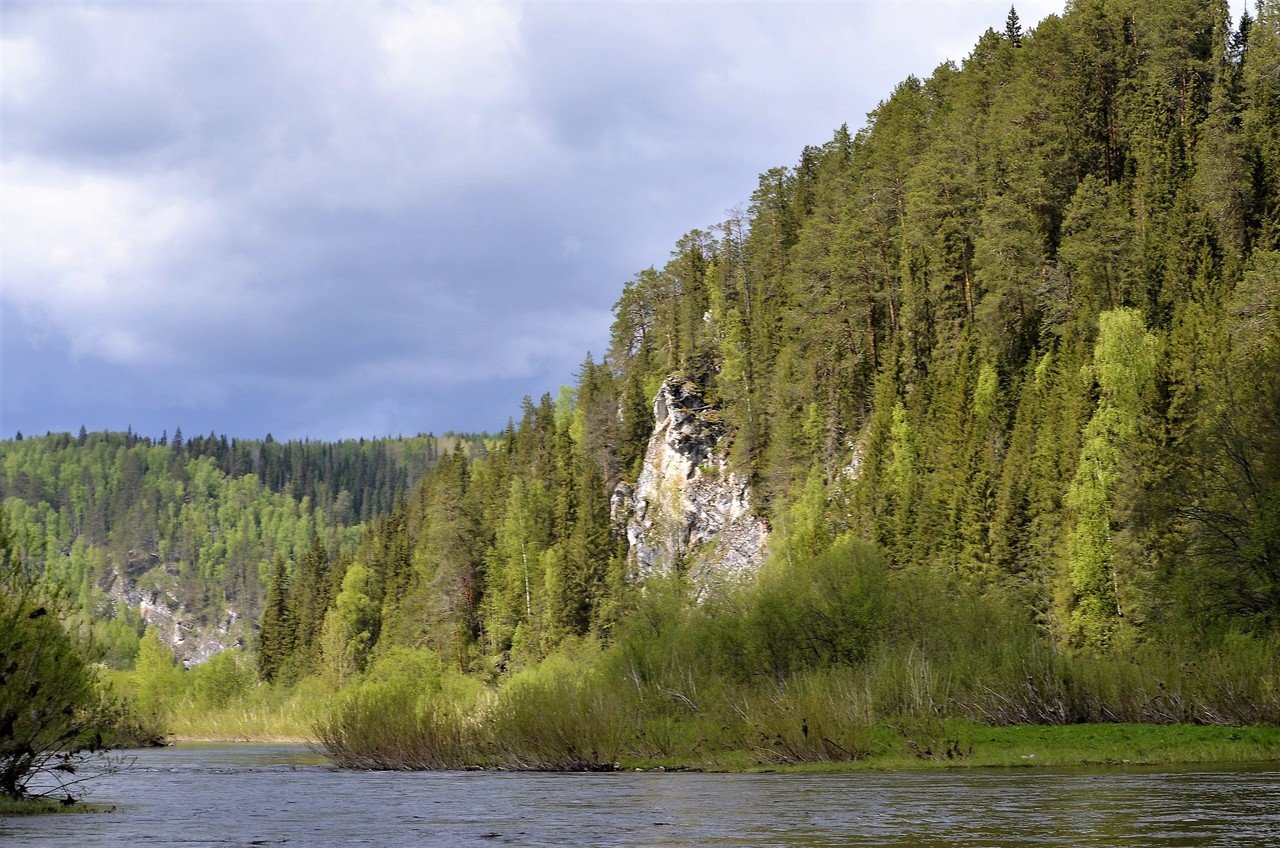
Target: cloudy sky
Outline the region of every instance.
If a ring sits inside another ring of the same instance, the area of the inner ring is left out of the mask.
[[[795,161],[803,144],[823,142],[842,121],[856,128],[896,81],[963,55],[986,26],[1002,26],[1009,1],[786,3],[550,3],[502,4],[229,2],[86,5],[2,1],[0,25],[0,433],[109,428],[325,438],[501,427],[525,394],[537,395],[568,381],[586,352],[604,349],[612,303],[624,282],[642,267],[662,263],[679,234],[717,221],[749,196],[759,171]],[[1018,2],[1024,25],[1060,9],[1061,2]]]

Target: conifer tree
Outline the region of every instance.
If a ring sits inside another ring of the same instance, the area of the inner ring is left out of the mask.
[[[1019,17],[1014,6],[1011,6],[1006,19],[1005,30],[1005,36],[1013,47],[1018,48],[1022,48],[1022,30]]]
[[[283,557],[277,554],[273,568],[259,628],[257,654],[258,674],[261,679],[269,682],[275,679],[285,662],[293,652],[296,626],[288,603],[289,591],[288,573]]]

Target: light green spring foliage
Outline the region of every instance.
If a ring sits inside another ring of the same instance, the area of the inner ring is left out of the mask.
[[[237,649],[223,651],[186,669],[178,661],[150,627],[142,640],[135,669],[104,672],[104,682],[119,707],[122,729],[146,744],[159,744],[168,734],[183,739],[201,739],[239,741],[292,739],[302,741],[312,736],[311,726],[319,712],[324,709],[333,690],[317,676],[273,685],[259,682],[255,657]]]
[[[257,686],[256,671],[250,658],[238,650],[227,650],[214,655],[204,662],[193,666],[188,673],[187,687],[194,703],[213,709],[224,709],[249,695]]]
[[[141,640],[133,672],[127,682],[141,714],[153,722],[163,726],[171,717],[173,711],[185,692],[186,682],[184,671],[169,648],[160,638],[154,628],[148,627]]]
[[[1141,315],[1134,310],[1115,310],[1101,314],[1092,370],[1101,393],[1097,409],[1085,429],[1079,465],[1065,501],[1075,521],[1068,543],[1068,576],[1073,596],[1069,616],[1069,637],[1074,645],[1101,651],[1109,647],[1125,615],[1115,561],[1117,553],[1113,528],[1117,482],[1128,449],[1136,437],[1139,419],[1150,400],[1157,356],[1157,339],[1147,332]]]
[[[551,543],[551,523],[550,506],[545,485],[537,480],[527,482],[517,479],[512,481],[504,517],[495,534],[494,544],[486,558],[489,590],[486,597],[486,632],[493,645],[516,644],[516,631],[531,627],[544,616],[547,597],[546,581],[547,571],[542,561]]]
[[[793,487],[791,501],[775,529],[772,555],[790,562],[808,560],[831,545],[831,523],[827,514],[828,504],[824,475],[821,468],[816,467],[810,471],[802,485]]]
[[[901,545],[904,538],[910,535],[913,510],[917,503],[916,490],[918,481],[917,470],[918,452],[916,438],[904,404],[898,402],[893,407],[890,433],[891,445],[891,458],[887,467],[889,493],[894,512],[892,526],[895,542]]]
[[[326,680],[336,687],[364,669],[373,642],[378,621],[378,607],[373,598],[377,595],[373,572],[359,563],[353,563],[346,571],[340,591],[325,618],[321,638],[323,668]]]

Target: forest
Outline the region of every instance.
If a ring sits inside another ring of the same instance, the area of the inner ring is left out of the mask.
[[[337,556],[355,550],[362,522],[391,509],[431,467],[442,451],[482,446],[480,439],[455,435],[331,442],[227,439],[213,434],[184,440],[181,429],[155,440],[126,432],[87,433],[82,427],[80,433],[17,438],[0,442],[0,493],[22,566],[69,602],[79,626],[93,631],[102,657],[113,669],[132,665],[144,624],[136,605],[138,597],[182,606],[199,628],[211,629],[232,610],[248,624],[256,623],[275,555],[295,561],[315,544]],[[252,642],[251,626],[231,637]]]
[[[503,430],[484,439],[284,445],[205,439],[164,447],[117,434],[45,437],[0,445],[6,511],[46,539],[45,572],[68,586],[95,580],[94,553],[127,562],[137,532],[164,536],[191,591],[246,598],[261,620],[248,655],[265,684],[329,692],[316,732],[339,764],[413,767],[597,768],[633,758],[727,764],[855,760],[889,744],[928,758],[965,757],[964,726],[1108,722],[1280,724],[1280,2],[1265,0],[1234,25],[1219,0],[1079,0],[1025,32],[1016,15],[982,35],[966,58],[901,82],[855,131],[844,125],[789,166],[766,170],[743,208],[678,240],[664,264],[642,270],[622,288],[608,349],[583,361],[575,384],[527,402]],[[769,555],[756,579],[695,603],[679,575],[640,585],[610,498],[639,477],[654,425],[654,395],[671,374],[695,386],[727,435],[728,463],[748,480],[769,533]],[[226,526],[274,528],[242,546],[202,541],[219,500],[193,496],[210,476],[229,488]]]

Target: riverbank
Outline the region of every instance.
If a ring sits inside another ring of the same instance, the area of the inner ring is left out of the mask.
[[[316,741],[313,729],[319,713],[327,704],[328,694],[313,687],[302,687],[295,689],[276,689],[262,686],[226,704],[212,707],[190,700],[179,703],[167,719],[166,740],[182,742],[270,742],[306,744]]]
[[[856,760],[795,763],[761,762],[758,752],[726,750],[695,758],[653,757],[621,757],[617,765],[624,769],[724,772],[796,772],[800,773],[1006,767],[1022,768],[1100,765],[1164,765],[1280,763],[1280,728],[1262,726],[1240,727],[1187,725],[1108,724],[985,726],[959,721],[945,721],[933,744],[912,742],[889,726],[878,729],[868,755]],[[166,740],[172,744],[263,743],[298,745],[319,745],[314,735],[274,731],[270,728],[222,725],[225,733],[182,731],[171,733]]]
[[[623,758],[618,765],[625,770],[691,770],[722,773],[829,773],[859,771],[901,771],[988,768],[1049,768],[1091,766],[1226,765],[1280,764],[1280,728],[1126,724],[1034,725],[990,727],[961,722],[944,722],[946,730],[933,744],[908,743],[891,728],[880,728],[867,756],[852,760],[786,763],[762,762],[757,752],[727,751],[694,762],[668,759]]]
[[[722,773],[814,773],[860,771],[905,771],[992,768],[1047,768],[1093,766],[1226,765],[1280,764],[1280,728],[1268,726],[1231,727],[1182,724],[1099,724],[986,726],[958,719],[919,724],[908,728],[884,723],[867,732],[859,752],[833,751],[830,757],[791,756],[787,739],[765,740],[749,749],[694,744],[690,753],[670,756],[642,756],[622,752],[613,762],[585,756],[577,762],[554,765],[506,760],[490,751],[464,747],[453,750],[451,758],[421,761],[412,759],[359,762],[334,758],[340,767],[412,770],[476,769],[510,771],[692,771]]]
[[[110,812],[116,809],[113,805],[105,804],[78,802],[68,805],[54,800],[29,798],[15,799],[0,797],[0,818],[38,815]]]
[[[296,745],[316,745],[316,738],[303,735],[278,734],[269,732],[248,732],[206,733],[176,732],[166,736],[166,744],[206,744],[231,743],[250,744],[254,743]]]
[[[856,760],[794,763],[761,762],[758,753],[747,751],[723,751],[693,759],[621,757],[617,765],[624,770],[701,771],[723,773],[776,772],[816,773],[852,771],[887,771],[970,768],[1022,768],[1109,765],[1280,764],[1280,728],[1129,724],[1030,725],[993,727],[950,721],[941,723],[942,732],[932,744],[907,741],[891,727],[879,728],[868,755]],[[315,737],[266,732],[221,734],[172,733],[170,741],[177,744],[244,743],[317,745]]]

